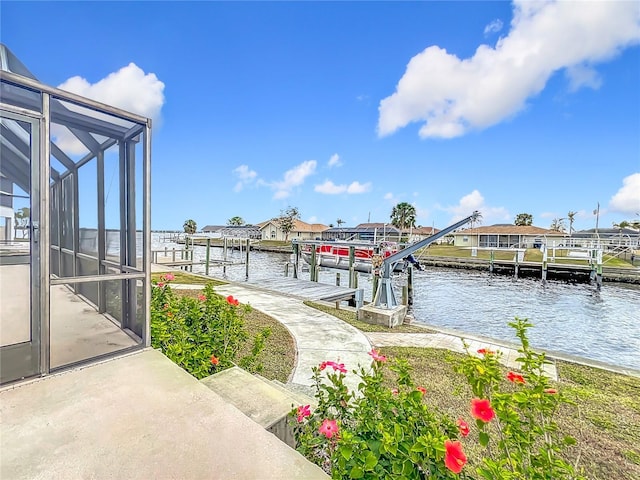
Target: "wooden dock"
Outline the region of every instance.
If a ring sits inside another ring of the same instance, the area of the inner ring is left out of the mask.
[[[351,302],[355,301],[357,289],[339,286],[286,277],[276,277],[268,280],[253,280],[249,279],[246,283],[259,287],[265,290],[304,298],[305,300],[334,302],[347,301]]]

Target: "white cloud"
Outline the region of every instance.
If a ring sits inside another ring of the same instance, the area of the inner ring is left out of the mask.
[[[283,180],[270,183],[270,186],[275,189],[274,199],[281,199],[289,197],[294,188],[303,184],[307,177],[315,173],[317,162],[314,160],[308,160],[285,172]]]
[[[342,164],[342,162],[338,154],[333,154],[330,158],[328,162],[328,167],[330,168],[335,166],[336,167],[341,166]]]
[[[499,19],[495,19],[486,26],[485,27],[484,32],[485,36],[486,36],[492,33],[496,33],[502,30],[503,26],[503,22]]]
[[[452,214],[451,223],[454,223],[470,215],[477,210],[482,214],[481,223],[487,225],[495,223],[504,223],[505,221],[512,222],[512,218],[507,209],[503,207],[492,207],[485,204],[485,199],[478,190],[474,190],[460,199],[458,205],[446,207],[442,209]]]
[[[237,192],[241,191],[245,186],[252,183],[257,177],[257,172],[251,169],[246,165],[241,165],[237,167],[231,172],[240,179],[239,180],[234,187],[234,191]]]
[[[566,69],[566,75],[569,81],[569,85],[568,88],[570,92],[574,92],[578,90],[582,87],[588,87],[597,90],[602,84],[602,80],[598,73],[592,68],[586,65],[576,65]]]
[[[395,205],[399,202],[399,198],[394,195],[393,193],[389,192],[385,194],[383,198],[390,203],[390,204]]]
[[[325,180],[325,183],[319,184],[314,187],[314,191],[325,194],[338,194],[343,193],[347,190],[345,185],[336,185],[330,180]]]
[[[371,190],[371,183],[369,182],[362,184],[357,181],[347,184],[336,185],[330,180],[326,180],[321,184],[319,184],[314,187],[314,191],[320,193],[333,195],[345,193],[350,194],[358,194],[365,193]]]
[[[393,94],[380,102],[379,109],[378,134],[382,136],[391,134],[412,122],[424,122],[418,133],[422,137],[450,138],[462,135],[472,129],[482,129],[498,123],[525,108],[527,99],[540,93],[553,73],[568,68],[571,89],[587,86],[596,87],[600,84],[596,74],[588,72],[594,64],[608,60],[625,48],[640,41],[640,10],[635,2],[574,2],[515,0],[514,15],[509,33],[498,40],[496,46],[480,45],[471,58],[461,59],[437,46],[431,46],[411,59]]]
[[[72,77],[61,84],[58,88],[74,93],[156,120],[160,119],[161,109],[164,103],[164,83],[160,81],[154,73],[146,73],[133,62],[93,84],[79,76]]]
[[[369,182],[362,184],[357,181],[355,181],[348,185],[347,189],[347,193],[350,194],[356,194],[365,193],[371,190],[371,183]]]
[[[623,179],[623,185],[613,197],[609,200],[609,210],[626,214],[635,215],[640,213],[640,173],[635,173]]]
[[[61,84],[58,88],[143,116],[151,118],[156,123],[160,121],[162,107],[165,101],[164,94],[164,83],[160,81],[154,73],[146,73],[133,62],[93,84],[79,76],[72,77]],[[68,154],[85,154],[87,150],[67,129],[57,125],[52,125],[52,134],[55,138],[55,143]]]

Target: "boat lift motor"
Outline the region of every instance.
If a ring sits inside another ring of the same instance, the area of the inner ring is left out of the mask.
[[[380,281],[372,304],[377,307],[395,308],[398,304],[392,286],[391,279],[391,275],[394,270],[395,266],[420,249],[425,247],[464,225],[470,222],[476,221],[480,215],[479,211],[474,211],[471,215],[429,237],[415,243],[396,253],[385,258],[384,259],[380,268]]]

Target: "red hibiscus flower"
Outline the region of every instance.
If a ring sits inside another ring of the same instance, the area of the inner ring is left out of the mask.
[[[202,294],[201,294],[199,295],[198,296],[198,300],[201,301],[206,301],[206,296]]]
[[[466,437],[469,435],[470,431],[469,425],[461,418],[460,417],[457,421],[457,425],[459,429],[460,434],[464,437]]]
[[[397,388],[393,388],[392,387],[391,392],[393,395],[397,395],[399,394],[399,390]]]
[[[475,418],[480,420],[484,422],[489,422],[495,417],[495,413],[490,404],[490,400],[486,399],[473,398],[471,401],[471,415]]]
[[[226,299],[228,304],[235,306],[239,305],[239,301],[232,296],[230,294]]]
[[[305,418],[311,416],[310,405],[305,405],[303,406],[299,406],[297,410],[297,419],[298,423],[301,423],[304,419]]]
[[[171,281],[175,279],[175,276],[169,272],[161,277],[162,280],[167,281]]]
[[[512,382],[515,383],[519,383],[524,384],[525,380],[523,376],[514,372],[510,371],[509,371],[507,375],[507,379]]]
[[[319,428],[319,433],[323,434],[329,439],[338,434],[338,427],[336,421],[334,420],[325,419]]]
[[[335,362],[331,361],[324,361],[318,366],[321,371],[326,369],[328,367],[332,367],[334,371],[339,371],[343,373],[347,373],[347,371],[344,364],[342,363],[339,364]]]
[[[374,349],[373,349],[368,353],[373,359],[373,360],[378,362],[383,363],[387,361],[387,357],[383,355],[382,355]]]
[[[211,364],[214,365],[214,366],[219,364],[219,359],[214,355],[212,355],[210,359]]]
[[[545,388],[544,393],[551,394],[557,394],[557,390],[552,388],[548,388],[550,389],[546,389]]]
[[[458,441],[445,440],[445,466],[454,473],[458,474],[466,463],[467,459],[462,449],[462,444]]]
[[[494,351],[484,348],[477,350],[477,353],[484,355],[494,355],[495,353]]]
[[[157,285],[157,287],[161,288],[164,287],[164,283],[163,282],[159,282]]]
[[[427,391],[426,388],[422,387],[423,386],[420,386],[416,387],[416,390],[422,393],[422,395],[425,395]]]

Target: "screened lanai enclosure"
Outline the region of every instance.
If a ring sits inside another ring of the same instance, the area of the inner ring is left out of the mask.
[[[149,345],[150,257],[150,120],[40,83],[4,45],[0,45],[0,322],[0,383],[4,384],[25,378],[49,374],[57,370],[123,353]]]

